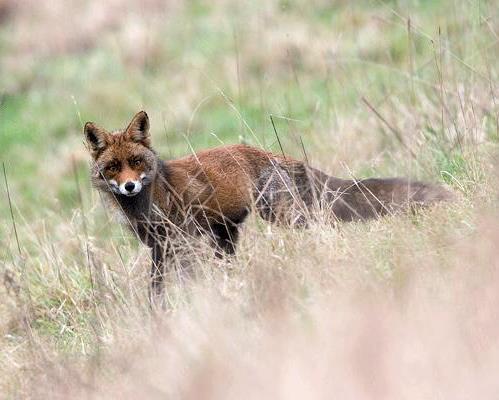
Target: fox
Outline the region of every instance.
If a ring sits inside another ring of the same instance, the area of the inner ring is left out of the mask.
[[[164,290],[164,275],[170,268],[173,254],[171,243],[178,233],[207,237],[218,257],[235,254],[240,228],[250,213],[255,211],[264,221],[291,227],[305,227],[316,210],[325,210],[334,222],[349,221],[363,221],[398,212],[454,199],[453,193],[444,186],[401,178],[342,179],[334,177],[299,160],[244,144],[225,145],[201,151],[174,160],[163,160],[152,147],[149,118],[145,111],[139,111],[124,129],[109,131],[89,121],[84,126],[85,141],[92,158],[90,175],[92,184],[115,207],[124,215],[126,224],[142,243],[150,248],[152,263],[150,273],[149,297],[151,301],[161,297]]]

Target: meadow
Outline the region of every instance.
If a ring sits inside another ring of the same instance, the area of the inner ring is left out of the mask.
[[[499,248],[497,169],[499,134],[499,8],[494,0],[359,0],[204,1],[158,0],[66,1],[0,0],[0,399],[133,399],[137,398],[208,399],[346,399],[497,398],[499,394]],[[205,241],[186,241],[185,251],[167,278],[165,310],[150,310],[147,295],[150,254],[108,211],[89,181],[90,158],[83,139],[83,123],[91,120],[109,129],[123,128],[138,110],[146,110],[150,118],[153,146],[166,160],[222,144],[245,143],[300,158],[338,178],[402,176],[443,184],[456,193],[456,202],[408,214],[387,216],[367,223],[328,224],[326,218],[313,221],[308,229],[287,229],[271,226],[252,215],[243,230],[238,254],[233,259],[217,259]],[[192,267],[188,274],[181,269],[186,259]]]

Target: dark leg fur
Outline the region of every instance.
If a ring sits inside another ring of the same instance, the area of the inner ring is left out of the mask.
[[[151,283],[149,291],[149,295],[151,306],[157,303],[162,301],[162,296],[164,289],[164,279],[165,267],[167,255],[167,249],[165,249],[166,244],[161,243],[157,243],[153,245],[151,250],[152,254],[151,277]]]
[[[222,258],[224,254],[232,255],[235,254],[236,246],[238,238],[239,233],[238,226],[228,222],[226,223],[217,223],[212,225],[213,237],[216,247],[216,257]]]
[[[239,215],[229,218],[224,218],[222,222],[215,222],[211,224],[209,233],[213,240],[216,250],[216,257],[222,258],[224,254],[229,255],[235,254],[237,242],[239,235],[239,226],[242,224],[249,213],[249,210],[243,210]]]
[[[171,253],[171,244],[167,228],[163,225],[155,223],[148,226],[147,244],[151,247],[152,262],[150,275],[151,280],[149,296],[152,307],[155,304],[164,304],[163,294],[164,290],[164,275],[165,275]]]

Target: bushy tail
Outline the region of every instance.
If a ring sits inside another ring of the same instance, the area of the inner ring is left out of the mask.
[[[319,170],[306,166],[303,162],[293,161],[281,161],[276,163],[262,174],[257,184],[257,190],[255,194],[257,201],[257,206],[263,218],[273,221],[278,219],[288,223],[301,224],[306,221],[306,216],[314,207],[330,211],[336,219],[348,221],[375,218],[402,210],[424,207],[438,202],[453,200],[454,194],[442,186],[401,178],[350,180],[339,179],[328,175]]]
[[[335,216],[341,220],[367,219],[373,218],[403,210],[413,209],[428,206],[441,201],[450,201],[453,197],[452,193],[441,186],[400,178],[394,178],[382,179],[374,178],[357,181],[351,180],[339,182],[334,178],[329,178],[326,187],[325,199],[332,201],[332,210]]]

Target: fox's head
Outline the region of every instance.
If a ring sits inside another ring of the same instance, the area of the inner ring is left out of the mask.
[[[149,120],[146,112],[142,111],[135,115],[126,129],[113,132],[109,132],[91,122],[86,123],[84,129],[85,138],[94,161],[92,169],[92,182],[98,189],[126,196],[135,196],[146,186],[152,182],[157,170],[157,156],[151,148],[149,129]]]

